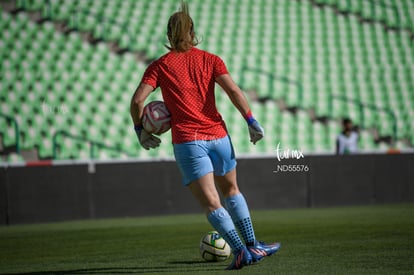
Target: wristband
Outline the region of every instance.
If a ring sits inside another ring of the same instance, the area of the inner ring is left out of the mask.
[[[135,131],[138,132],[139,132],[143,129],[142,125],[135,125],[134,128]]]
[[[252,114],[251,110],[249,110],[245,116],[246,117],[244,117],[248,125],[252,124],[255,120]]]

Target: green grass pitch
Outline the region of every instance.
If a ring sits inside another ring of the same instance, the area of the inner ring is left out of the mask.
[[[219,263],[207,263],[200,258],[198,248],[200,237],[212,229],[202,214],[172,216],[97,220],[44,224],[9,226],[0,227],[0,274],[14,273],[47,274],[228,274],[233,272],[223,270],[231,260]],[[237,274],[414,274],[414,204],[333,208],[255,211],[252,212],[257,238],[266,241],[280,241],[283,245],[279,252],[256,265],[243,268]]]

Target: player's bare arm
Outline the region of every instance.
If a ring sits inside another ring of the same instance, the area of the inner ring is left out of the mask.
[[[224,90],[228,95],[230,99],[234,105],[239,111],[245,119],[248,124],[250,137],[250,141],[254,144],[258,141],[263,138],[264,134],[264,129],[260,125],[254,118],[252,114],[247,100],[243,93],[236,83],[233,80],[229,74],[224,74],[217,77],[216,81]]]
[[[246,117],[250,109],[249,106],[248,102],[246,98],[241,90],[229,74],[223,74],[225,75],[221,75],[216,78],[216,82],[220,85],[227,94],[234,105],[240,112],[244,118],[245,117]]]
[[[141,145],[147,150],[158,147],[161,142],[159,138],[149,133],[142,128],[142,123],[141,123],[145,101],[149,95],[154,89],[153,87],[145,83],[141,83],[136,90],[131,100],[130,107],[130,112],[134,125],[134,129]]]
[[[140,125],[141,125],[141,120],[143,112],[144,106],[145,101],[151,92],[154,90],[152,86],[149,85],[144,83],[140,83],[140,84],[137,88],[132,97],[130,105],[130,111],[131,117],[135,126]]]

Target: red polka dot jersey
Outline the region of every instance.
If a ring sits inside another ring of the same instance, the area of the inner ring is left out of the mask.
[[[198,140],[211,140],[226,137],[227,131],[224,122],[216,107],[214,94],[215,80],[219,75],[228,74],[226,66],[220,57],[194,47],[185,52],[179,52],[171,51],[149,65],[142,78],[142,82],[151,86],[155,89],[160,86],[165,105],[171,113],[172,141],[175,144]]]

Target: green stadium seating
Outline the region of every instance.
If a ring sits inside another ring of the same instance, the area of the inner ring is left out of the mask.
[[[270,0],[198,1],[192,0],[188,2],[195,22],[197,34],[203,39],[199,47],[218,54],[224,59],[236,82],[243,83],[244,90],[254,90],[259,98],[271,100],[263,104],[252,102],[254,113],[262,123],[267,133],[264,142],[251,147],[245,128],[241,127],[243,120],[221,89],[217,88],[217,104],[233,137],[233,142],[239,153],[272,153],[279,142],[284,146],[310,152],[334,152],[335,139],[340,130],[339,118],[349,116],[359,125],[364,118],[364,128],[377,127],[381,135],[393,135],[393,119],[381,111],[364,108],[362,117],[356,104],[332,98],[337,95],[394,111],[397,121],[398,139],[407,138],[414,144],[414,108],[413,81],[414,48],[407,29],[413,30],[414,4],[407,0],[394,1],[393,5],[398,12],[403,30],[385,31],[384,26],[395,27],[396,23],[394,8],[375,6],[359,1],[319,0],[320,8],[309,1],[280,0],[277,4]],[[83,41],[77,31],[65,35],[57,31],[50,21],[39,24],[34,23],[24,11],[14,15],[1,11],[0,38],[1,57],[0,92],[2,112],[15,115],[21,126],[22,148],[38,148],[40,157],[49,157],[53,154],[51,141],[54,131],[63,130],[113,146],[120,144],[125,151],[140,157],[172,157],[171,136],[162,135],[163,142],[160,148],[148,152],[140,148],[130,127],[130,120],[127,110],[130,98],[147,65],[138,61],[132,53],[118,55],[111,52],[104,41],[93,45]],[[169,15],[177,9],[178,2],[156,0],[134,1],[72,1],[54,0],[50,1],[18,0],[17,5],[27,11],[40,11],[44,18],[67,23],[78,31],[91,31],[94,36],[110,41],[118,41],[121,47],[144,54],[150,60],[165,53],[165,28]],[[64,137],[59,158],[88,158],[90,148]],[[368,131],[361,130],[361,149],[379,149]],[[9,146],[14,144],[13,129],[6,126],[1,128],[4,145]],[[128,157],[122,153],[101,149],[97,158]],[[296,115],[280,109],[274,100],[282,100],[290,107],[300,108]],[[312,121],[307,111],[313,109],[317,117],[330,117],[328,124]],[[267,75],[251,71],[241,71],[246,67],[267,72],[276,77],[271,81]],[[161,93],[157,90],[149,100],[161,99]],[[372,23],[360,23],[360,18],[371,19]],[[348,14],[335,14],[335,8]]]

